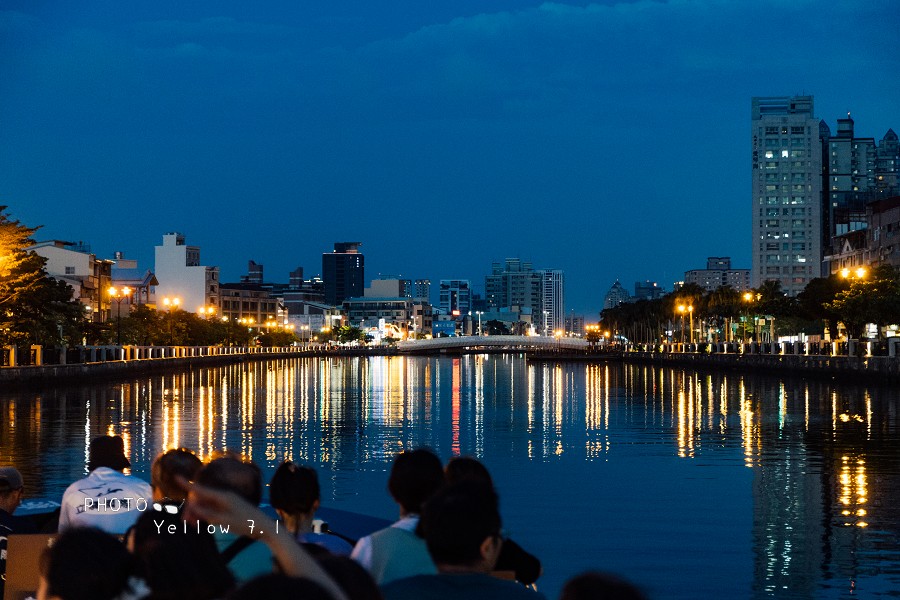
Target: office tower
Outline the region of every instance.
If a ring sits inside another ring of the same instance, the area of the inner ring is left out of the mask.
[[[431,282],[427,279],[418,279],[414,281],[413,292],[413,299],[420,302],[430,303],[430,294]]]
[[[854,130],[854,122],[848,113],[846,118],[837,120],[837,134],[832,134],[830,128],[823,122],[820,129],[823,146],[823,184],[825,209],[823,214],[825,222],[822,233],[823,247],[831,250],[830,254],[840,253],[843,240],[834,238],[867,229],[867,205],[897,194],[897,169],[900,158],[897,135],[890,129],[877,145],[872,137],[857,137]],[[826,260],[826,274],[840,268],[833,265],[833,258],[829,256]],[[864,234],[854,237],[863,240]]]
[[[335,243],[333,252],[323,254],[322,261],[322,268],[325,291],[325,304],[339,307],[346,298],[362,297],[364,293],[364,256],[359,251],[360,242],[342,242]]]
[[[467,315],[472,309],[472,299],[471,286],[469,280],[463,280],[452,279],[448,280],[440,280],[439,287],[439,307],[444,315]]]
[[[616,280],[604,297],[604,309],[614,308],[620,304],[631,302],[631,298],[627,290],[621,284],[618,279]]]
[[[252,260],[248,261],[248,274],[240,277],[240,283],[257,284],[262,284],[264,277],[263,278],[264,266]]]
[[[822,245],[822,143],[820,139],[820,121],[814,117],[813,96],[790,97],[753,97],[751,110],[752,186],[752,264],[751,281],[754,288],[767,280],[779,281],[787,295],[796,295],[813,279],[822,275],[823,250]]]
[[[546,269],[537,271],[541,279],[541,288],[542,292],[541,305],[542,316],[545,327],[543,333],[547,335],[552,335],[557,331],[565,330],[564,276],[563,271],[556,269]]]
[[[534,270],[531,262],[523,261],[517,258],[509,258],[503,263],[495,262],[492,266],[492,274],[485,277],[486,300],[489,310],[517,312],[524,308],[531,309],[536,327],[541,334],[552,335],[553,331],[565,328],[564,281],[563,271],[554,269]]]

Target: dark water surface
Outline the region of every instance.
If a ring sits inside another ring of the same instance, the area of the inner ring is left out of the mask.
[[[311,464],[319,470],[325,505],[393,519],[397,510],[385,492],[387,472],[396,451],[428,445],[443,458],[473,454],[489,465],[500,492],[506,531],[543,560],[546,571],[538,586],[553,599],[566,579],[586,569],[612,570],[642,585],[652,598],[792,598],[899,597],[900,589],[900,389],[622,365],[534,364],[513,356],[473,356],[460,358],[338,358],[281,360],[39,393],[0,394],[0,464],[14,464],[23,472],[29,497],[58,500],[65,486],[85,473],[88,442],[99,433],[123,435],[137,475],[149,479],[149,463],[163,449],[185,445],[204,455],[225,447],[251,455],[268,479],[284,458]]]

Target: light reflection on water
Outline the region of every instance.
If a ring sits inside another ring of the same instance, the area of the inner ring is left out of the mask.
[[[611,570],[642,584],[654,598],[839,598],[854,592],[868,598],[899,590],[900,473],[898,391],[638,366],[532,363],[508,355],[433,358],[367,358],[297,359],[235,365],[112,384],[0,396],[0,462],[22,469],[30,496],[57,499],[67,484],[85,472],[89,439],[104,432],[122,434],[136,474],[147,478],[151,459],[166,448],[186,446],[205,456],[226,446],[252,456],[268,478],[283,459],[305,462],[319,468],[325,505],[388,517],[396,511],[383,489],[392,456],[400,450],[429,445],[444,459],[457,454],[479,455],[494,473],[501,494],[506,530],[545,561],[541,587],[553,598],[566,578],[588,568]]]

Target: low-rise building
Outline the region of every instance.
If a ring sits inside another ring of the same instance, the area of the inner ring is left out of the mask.
[[[219,294],[217,301],[222,318],[233,321],[244,319],[263,325],[268,322],[278,322],[281,326],[283,322],[279,320],[279,303],[277,298],[271,297],[269,292],[257,284],[237,283],[229,283],[218,286]]]
[[[113,261],[104,259],[98,259],[90,250],[89,246],[80,242],[76,243],[57,240],[53,240],[38,243],[25,249],[27,251],[32,251],[46,259],[45,268],[48,274],[55,279],[63,281],[73,289],[73,298],[80,301],[85,307],[91,322],[104,322],[110,319],[111,299],[108,292],[111,285]]]
[[[696,269],[685,272],[684,284],[696,284],[708,292],[714,291],[723,286],[729,286],[738,291],[745,291],[750,289],[750,269],[732,269],[730,257],[708,257],[706,269]]]

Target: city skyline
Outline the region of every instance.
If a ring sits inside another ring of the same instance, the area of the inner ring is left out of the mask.
[[[878,75],[897,72],[898,61],[887,27],[896,8],[888,1],[836,6],[822,2],[537,3],[496,0],[430,7],[399,1],[388,11],[359,2],[332,7],[253,7],[228,3],[126,7],[100,2],[70,8],[13,3],[0,16],[5,48],[0,57],[0,203],[27,226],[43,225],[35,239],[84,240],[100,258],[120,251],[149,269],[161,234],[178,230],[203,249],[203,263],[220,266],[223,281],[237,281],[251,259],[265,265],[269,279],[285,279],[297,265],[314,275],[321,255],[342,239],[361,240],[367,259],[367,280],[382,272],[414,278],[482,280],[492,262],[516,256],[566,273],[566,307],[585,314],[597,313],[612,282],[658,281],[666,288],[709,256],[731,256],[735,267],[750,268],[749,98],[810,93],[816,97],[816,115],[832,126],[850,110],[860,133],[878,138],[896,124],[900,90]],[[848,35],[829,34],[838,22]]]

